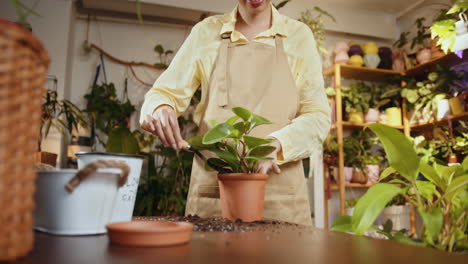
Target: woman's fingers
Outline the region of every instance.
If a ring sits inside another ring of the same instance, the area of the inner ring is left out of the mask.
[[[176,141],[173,134],[173,130],[171,124],[169,120],[169,116],[168,115],[164,115],[161,119],[162,127],[167,144],[173,148],[173,149],[177,149],[177,146]]]
[[[155,124],[156,128],[156,133],[159,138],[163,144],[163,145],[167,147],[168,145],[161,123],[159,120],[153,119],[153,123]]]
[[[281,172],[280,168],[279,167],[276,163],[272,162],[273,166],[272,166],[274,171],[275,171],[276,174],[280,174]]]
[[[280,174],[281,172],[280,168],[279,167],[276,163],[275,161],[267,161],[263,162],[260,162],[258,165],[257,169],[257,173],[267,174],[268,173],[272,170],[273,171],[277,174]]]
[[[176,115],[174,113],[169,116],[169,122],[171,126],[172,130],[172,133],[174,137],[176,146],[175,149],[176,149],[180,148],[183,141],[180,131],[180,129]]]

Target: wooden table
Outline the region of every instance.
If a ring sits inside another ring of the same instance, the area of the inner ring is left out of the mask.
[[[410,246],[391,241],[380,240],[311,228],[295,228],[268,231],[248,232],[193,232],[190,244],[175,247],[159,248],[137,248],[123,247],[110,244],[106,235],[69,237],[65,236],[54,236],[42,233],[36,233],[35,244],[33,252],[19,263],[46,264],[105,264],[136,263],[140,264],[149,263],[243,263],[254,263],[258,264],[267,263],[285,263],[344,264],[348,263],[391,264],[409,263],[414,264],[445,263],[455,264],[459,263],[468,264],[468,256],[456,255],[432,249]]]

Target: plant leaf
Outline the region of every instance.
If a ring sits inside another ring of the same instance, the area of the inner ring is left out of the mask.
[[[268,155],[277,149],[273,146],[259,146],[254,148],[249,152],[249,156],[262,157],[264,157]]]
[[[273,160],[273,158],[265,157],[258,157],[252,156],[248,156],[244,158],[247,160],[262,161]]]
[[[249,129],[250,130],[256,127],[262,125],[271,124],[273,123],[269,120],[265,118],[255,114],[253,114],[252,120]]]
[[[162,45],[159,44],[155,46],[154,51],[159,54],[163,54],[164,53],[164,49]]]
[[[274,141],[271,139],[266,139],[249,136],[244,136],[244,140],[247,146],[251,149],[252,149],[258,146],[268,144]]]
[[[394,197],[399,194],[403,192],[403,190],[395,185],[383,183],[380,183],[373,186],[367,191],[365,195],[361,197],[357,203],[353,214],[352,221],[352,230],[358,235],[363,235],[372,225],[376,219],[380,214],[383,210],[388,202]]]
[[[424,177],[433,183],[439,186],[444,190],[445,190],[445,185],[437,173],[437,171],[432,167],[421,160],[420,163],[419,169],[421,173],[422,173]]]
[[[221,159],[215,158],[210,158],[207,160],[207,164],[212,164],[219,167],[226,167],[230,166],[227,162]]]
[[[396,170],[391,167],[386,168],[383,172],[382,172],[380,176],[379,181],[381,181],[386,178],[392,174],[396,172]]]
[[[199,150],[207,150],[212,149],[215,147],[214,144],[203,144],[203,136],[195,136],[188,140],[188,142],[194,149]]]
[[[233,132],[232,127],[228,124],[224,123],[220,123],[208,131],[203,137],[202,143],[205,144],[213,144],[219,142],[227,137]]]
[[[436,191],[436,185],[433,184],[433,183],[426,181],[418,181],[417,179],[416,184],[416,186],[421,195],[426,199],[432,202],[434,194],[435,195],[439,196],[441,195],[437,192]]]
[[[234,113],[245,121],[249,121],[249,120],[252,116],[252,112],[244,108],[240,107],[235,107],[231,109]]]
[[[343,216],[338,216],[333,223],[330,228],[332,231],[347,232],[352,232],[351,217],[352,216],[346,215],[341,215]]]
[[[230,125],[234,125],[234,124],[239,118],[240,117],[236,115],[234,116],[233,116],[226,121],[225,123],[229,124]]]
[[[111,130],[109,134],[108,139],[106,146],[106,151],[109,152],[116,153],[137,154],[140,152],[138,142],[137,140],[130,130],[126,127],[118,127]]]
[[[468,184],[468,174],[465,174],[465,175],[457,177],[451,182],[447,188],[445,195],[444,193],[444,198],[448,200],[451,200],[459,194]]]
[[[382,124],[370,124],[368,126],[379,138],[384,147],[390,166],[400,173],[405,178],[411,182],[415,181],[418,174],[420,161],[414,149],[410,140],[402,133],[396,129]]]
[[[227,162],[235,171],[237,171],[239,166],[239,161],[237,157],[231,153],[227,151],[225,151],[218,149],[211,149],[213,150],[209,150],[212,152],[220,158]]]
[[[425,227],[425,233],[426,241],[430,243],[428,244],[434,245],[434,240],[437,239],[437,238],[442,227],[443,221],[443,216],[442,209],[440,208],[436,208],[431,211],[433,212],[428,213],[424,212],[422,208],[418,208],[418,211],[421,216],[422,219]]]

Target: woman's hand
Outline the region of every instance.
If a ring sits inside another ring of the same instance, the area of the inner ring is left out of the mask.
[[[277,139],[273,138],[276,141],[274,141],[269,145],[276,147],[276,150],[271,153],[266,157],[268,157],[272,158],[272,160],[262,161],[259,162],[257,166],[257,173],[261,173],[266,174],[272,170],[277,174],[279,174],[282,172],[277,164],[277,154],[282,150],[280,142]]]
[[[180,131],[176,113],[172,107],[168,105],[164,105],[159,107],[154,111],[152,115],[147,115],[146,119],[141,126],[145,130],[159,137],[161,141],[166,147],[170,146],[175,150],[179,149],[183,141]]]

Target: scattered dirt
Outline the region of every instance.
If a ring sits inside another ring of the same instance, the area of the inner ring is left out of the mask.
[[[272,220],[263,220],[251,222],[244,222],[239,219],[233,221],[219,217],[215,217],[203,218],[196,215],[189,215],[187,216],[164,216],[142,217],[134,217],[133,220],[143,220],[166,221],[178,221],[189,222],[195,225],[193,231],[208,232],[216,231],[227,232],[239,232],[262,231],[270,231],[284,228],[285,227],[297,227],[299,228],[304,226],[280,221]]]

